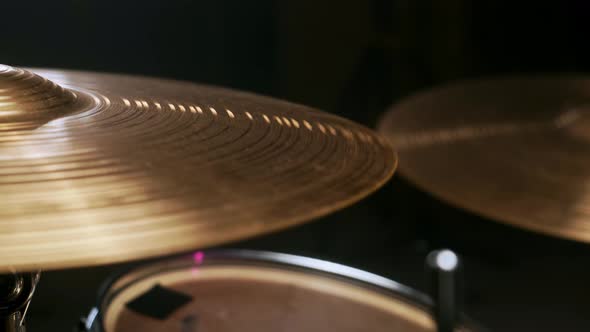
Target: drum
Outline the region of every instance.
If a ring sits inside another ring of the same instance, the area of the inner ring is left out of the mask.
[[[85,330],[96,332],[159,332],[163,331],[196,332],[204,331],[219,332],[239,331],[274,332],[323,332],[328,331],[349,332],[366,331],[381,332],[404,331],[412,332],[435,331],[435,324],[429,312],[431,301],[428,296],[385,278],[353,268],[316,259],[284,254],[242,250],[236,251],[199,252],[189,255],[157,261],[131,269],[107,282],[100,293],[98,305],[93,309],[83,323]],[[474,331],[473,327],[459,327],[459,331]]]

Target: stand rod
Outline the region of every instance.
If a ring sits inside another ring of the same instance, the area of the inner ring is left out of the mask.
[[[449,250],[444,249],[431,252],[426,259],[426,268],[428,273],[430,284],[430,292],[434,302],[434,311],[433,313],[438,332],[453,332],[457,324],[459,312],[460,301],[457,281],[459,272],[460,264],[459,259],[456,254]]]

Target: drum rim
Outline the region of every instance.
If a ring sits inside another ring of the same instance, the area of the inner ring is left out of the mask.
[[[195,251],[205,253],[205,263],[207,259],[236,260],[274,264],[278,266],[285,266],[312,272],[318,272],[327,276],[332,276],[377,290],[381,290],[388,294],[392,294],[399,299],[426,311],[430,316],[433,303],[429,296],[419,291],[395,281],[364,270],[325,260],[298,255],[269,251],[242,249],[211,249],[213,250]],[[192,259],[193,254],[182,254],[145,261],[122,269],[105,280],[100,287],[95,305],[90,312],[84,324],[87,331],[105,331],[103,305],[107,301],[107,296],[113,285],[124,277],[132,273],[163,262],[170,261]]]

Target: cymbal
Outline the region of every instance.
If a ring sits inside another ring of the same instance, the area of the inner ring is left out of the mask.
[[[455,83],[411,96],[392,106],[379,123],[379,131],[387,136],[399,152],[401,174],[422,189],[449,203],[506,224],[549,235],[590,243],[590,79],[562,75],[550,76],[501,77],[485,80],[474,80]]]
[[[20,69],[0,65],[0,270],[54,269],[102,264],[163,255],[211,246],[278,230],[308,221],[349,205],[374,191],[390,178],[396,165],[396,156],[390,145],[371,130],[347,120],[303,106],[253,94],[184,82],[135,76],[48,69]]]

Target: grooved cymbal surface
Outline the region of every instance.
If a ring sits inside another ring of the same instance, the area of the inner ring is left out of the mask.
[[[371,130],[341,118],[306,107],[253,94],[177,81],[109,74],[42,69],[23,70],[0,65],[0,269],[51,269],[101,264],[162,255],[214,245],[277,230],[313,219],[349,205],[374,191],[391,177],[396,165],[396,155],[389,145]]]
[[[399,151],[401,174],[423,189],[448,202],[497,221],[533,231],[579,241],[590,242],[590,79],[564,76],[533,76],[529,77],[510,77],[457,83],[412,96],[393,106],[380,122],[379,131],[388,137]]]

